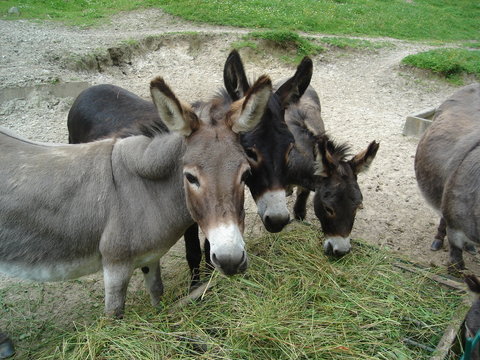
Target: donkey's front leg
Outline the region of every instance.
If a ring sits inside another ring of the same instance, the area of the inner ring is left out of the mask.
[[[118,318],[122,318],[124,313],[126,295],[128,284],[133,272],[133,267],[131,263],[104,263],[103,268],[105,292],[105,312],[107,316],[112,316]]]
[[[294,216],[296,220],[300,220],[301,221],[305,220],[306,216],[306,208],[307,202],[310,192],[308,189],[297,186],[297,197],[294,206]]]
[[[144,275],[145,284],[150,294],[152,306],[156,307],[160,302],[160,300],[163,294],[164,289],[163,284],[161,277],[161,271],[159,259],[150,263],[143,267],[142,266],[142,271]]]

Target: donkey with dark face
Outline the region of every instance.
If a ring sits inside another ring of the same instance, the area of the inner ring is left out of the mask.
[[[315,192],[313,201],[315,213],[321,224],[325,237],[324,248],[327,254],[338,256],[344,255],[350,251],[350,234],[353,227],[357,209],[361,208],[363,198],[357,180],[357,175],[367,169],[375,157],[380,145],[374,141],[363,151],[348,160],[348,146],[344,144],[340,145],[335,144],[324,132],[324,125],[321,115],[321,108],[319,98],[315,90],[310,86],[298,103],[287,110],[285,118],[289,127],[295,138],[295,146],[291,153],[289,160],[289,173],[288,182],[293,185],[297,185],[297,197],[294,207],[294,215],[296,219],[303,220],[306,215],[306,204],[311,190]]]
[[[248,131],[258,125],[271,93],[271,81],[266,77],[261,77],[244,97],[233,104],[222,121],[211,122],[208,118],[199,119],[190,107],[180,102],[160,77],[151,82],[152,98],[164,125],[155,122],[143,129],[144,134],[123,139],[113,138],[80,145],[56,145],[37,143],[22,139],[6,131],[0,131],[0,239],[0,271],[10,276],[42,281],[57,281],[75,278],[103,269],[105,288],[105,312],[120,318],[123,314],[128,283],[135,268],[144,267],[145,282],[154,305],[158,305],[163,289],[160,274],[159,260],[193,223],[197,222],[210,239],[213,264],[220,272],[230,275],[246,270],[247,260],[242,233],[244,225],[244,180],[251,169],[239,141],[239,132]],[[158,133],[158,126],[167,126],[170,133]]]
[[[450,247],[450,265],[452,269],[464,269],[464,264],[462,250],[464,246],[468,244],[472,245],[480,242],[480,209],[478,201],[480,194],[479,178],[480,164],[480,84],[473,84],[459,90],[449,98],[437,109],[432,124],[426,131],[420,140],[417,149],[415,160],[415,170],[418,184],[423,195],[429,204],[441,214],[446,226],[446,232]]]
[[[271,232],[279,232],[289,221],[289,213],[287,208],[285,195],[288,157],[294,140],[284,121],[284,110],[299,99],[309,84],[312,73],[312,62],[307,57],[299,66],[295,75],[278,90],[270,95],[267,106],[260,115],[262,119],[256,128],[241,134],[241,143],[248,157],[251,167],[251,176],[247,177],[246,182],[258,207],[259,214],[267,230]],[[68,125],[71,142],[86,142],[107,136],[129,136],[140,131],[143,122],[158,118],[151,104],[126,90],[110,85],[98,85],[85,90],[76,100],[69,113]],[[240,55],[235,50],[230,53],[225,64],[224,71],[225,90],[221,90],[218,95],[207,102],[200,101],[193,104],[194,111],[200,116],[204,116],[214,119],[222,119],[229,112],[231,107],[251,89],[246,77]],[[194,225],[185,234],[187,258],[193,277],[193,283],[197,282],[199,265],[202,257],[198,235],[198,228]],[[207,240],[205,245],[209,254],[209,244]]]

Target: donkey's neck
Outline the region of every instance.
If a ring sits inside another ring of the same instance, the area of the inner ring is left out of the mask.
[[[145,208],[157,214],[153,222],[158,224],[158,231],[170,238],[174,234],[180,233],[175,241],[182,236],[184,231],[194,222],[188,210],[185,197],[183,178],[183,159],[186,149],[186,145],[184,137],[171,133],[164,133],[151,138],[143,136],[135,136],[119,140],[115,145],[112,155],[112,163],[114,182],[118,185],[117,190],[121,198],[124,194],[126,199],[131,198],[131,193],[139,186],[148,191],[138,191],[145,199],[137,199]],[[123,171],[139,175],[134,177],[124,176]],[[122,183],[123,179],[128,179],[126,183]],[[165,235],[171,231],[172,235]]]

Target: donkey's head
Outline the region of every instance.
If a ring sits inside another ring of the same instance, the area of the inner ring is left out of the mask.
[[[350,251],[350,235],[354,222],[357,210],[362,207],[363,198],[357,180],[357,175],[367,169],[375,157],[380,145],[374,141],[370,143],[367,149],[353,156],[350,160],[346,160],[348,150],[347,146],[334,144],[325,134],[318,138],[316,146],[317,153],[315,179],[314,211],[321,224],[326,239],[324,243],[325,253],[337,256],[342,256]]]
[[[285,122],[285,111],[289,105],[297,103],[309,85],[312,74],[312,61],[307,57],[302,61],[293,77],[289,79],[275,92],[271,92],[268,104],[262,115],[262,119],[256,128],[241,135],[241,143],[245,150],[251,167],[252,176],[248,178],[246,182],[257,205],[259,214],[267,230],[271,232],[279,232],[289,221],[289,213],[286,201],[287,175],[287,166],[289,154],[294,144],[294,139]],[[226,90],[233,101],[240,99],[250,88],[239,53],[234,50],[230,54],[226,61],[224,69],[224,81]]]
[[[184,177],[183,181],[187,207],[194,221],[196,221],[210,242],[212,263],[224,274],[231,275],[245,270],[248,262],[243,240],[244,216],[244,183],[250,172],[250,166],[240,144],[239,133],[253,129],[259,122],[269,99],[272,85],[268,77],[262,76],[243,98],[231,104],[222,121],[213,121],[209,118],[198,118],[189,106],[179,101],[160,77],[151,82],[151,95],[161,118],[170,131],[179,133],[185,137],[185,150],[182,164]]]

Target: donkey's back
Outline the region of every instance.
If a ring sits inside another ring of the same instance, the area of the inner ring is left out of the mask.
[[[59,280],[81,276],[99,269],[98,245],[108,205],[108,195],[112,189],[110,155],[113,147],[111,139],[84,146],[77,146],[74,152],[70,145],[54,145],[37,143],[22,139],[5,130],[0,130],[0,150],[1,156],[0,190],[0,271],[9,275],[38,280]],[[86,264],[77,264],[71,268],[68,264],[81,261]],[[84,266],[91,268],[85,272],[81,271]]]
[[[434,208],[439,209],[445,184],[454,166],[453,161],[461,158],[469,151],[471,146],[475,146],[476,140],[471,134],[480,129],[480,84],[475,84],[462,88],[440,105],[435,114],[432,125],[428,128],[418,144],[415,165],[416,176],[421,190],[427,200]]]
[[[159,119],[158,113],[152,101],[148,101],[124,89],[117,86],[105,84],[90,87],[81,93],[76,99],[68,115],[67,124],[69,132],[69,143],[84,143],[103,138],[115,136],[122,137],[141,134],[141,126],[155,124],[159,127],[161,132],[168,132],[168,129]]]

